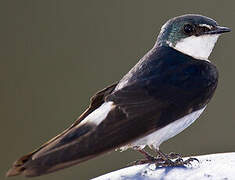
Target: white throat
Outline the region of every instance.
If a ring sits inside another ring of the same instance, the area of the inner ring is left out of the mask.
[[[208,60],[208,58],[212,51],[217,40],[219,36],[220,35],[217,34],[213,35],[209,35],[195,36],[191,36],[181,40],[182,41],[177,42],[175,46],[173,46],[170,42],[169,44],[171,47],[183,53],[191,56],[197,59],[206,60]]]

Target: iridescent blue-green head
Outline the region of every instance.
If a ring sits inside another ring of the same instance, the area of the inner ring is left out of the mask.
[[[216,21],[212,19],[205,16],[192,14],[184,15],[170,19],[162,26],[161,31],[158,37],[156,45],[161,46],[169,46],[184,53],[192,56],[198,59],[207,59],[209,56],[218,38],[221,33],[229,32],[231,30],[228,28],[219,26]]]

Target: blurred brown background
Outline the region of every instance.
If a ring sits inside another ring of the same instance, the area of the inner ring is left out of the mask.
[[[1,126],[0,133],[1,148],[0,179],[4,179],[4,174],[15,159],[37,147],[70,125],[85,109],[89,102],[89,97],[98,90],[119,79],[153,46],[160,28],[169,18],[188,13],[198,13],[214,18],[222,25],[235,29],[235,1],[206,1],[202,0],[192,1],[159,1],[155,0],[141,1],[134,0],[124,1],[117,0],[81,1],[6,1],[2,0],[0,4],[0,109]],[[217,66],[220,72],[219,86],[214,97],[201,118],[185,131],[162,145],[162,150],[166,152],[174,151],[188,155],[192,155],[221,152],[235,151],[234,131],[235,123],[234,119],[235,113],[234,109],[235,103],[234,93],[235,89],[235,71],[234,45],[235,37],[232,33],[221,36],[210,58]],[[88,179],[124,167],[129,162],[141,157],[138,153],[130,150],[122,153],[113,152],[82,164],[45,176],[33,178],[37,180]],[[11,180],[21,180],[25,177],[16,177]]]

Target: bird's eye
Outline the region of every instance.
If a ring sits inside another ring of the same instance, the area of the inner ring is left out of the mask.
[[[194,27],[192,25],[188,24],[187,23],[184,27],[184,30],[185,34],[192,34],[194,31]]]

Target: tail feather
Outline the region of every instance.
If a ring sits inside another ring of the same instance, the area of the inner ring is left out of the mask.
[[[23,166],[25,163],[26,162],[30,159],[33,153],[30,153],[22,157],[14,162],[12,168],[8,170],[8,172],[6,174],[7,177],[14,176],[21,174],[25,169],[25,167]]]
[[[80,126],[79,125],[80,122],[96,109],[102,105],[106,96],[112,92],[116,88],[117,82],[111,85],[95,94],[91,99],[90,105],[82,115],[67,129],[60,134],[49,141],[34,151],[24,156],[19,159],[13,164],[11,169],[6,173],[6,176],[14,176],[22,174],[26,176],[36,176],[40,175],[44,173],[48,173],[53,171],[67,167],[89,159],[93,157],[92,155],[88,155],[82,156],[75,161],[70,161],[66,163],[63,163],[63,158],[61,157],[63,153],[68,153],[57,147],[61,146],[65,146],[66,142],[71,141],[78,138],[79,136],[83,136],[88,133],[92,129],[89,127],[77,129],[78,130],[73,132],[73,130]],[[58,166],[50,164],[48,165],[54,167],[47,171],[46,171],[44,166],[39,168],[44,168],[44,172],[35,172],[35,169],[37,169],[37,165],[41,164],[46,163],[50,163],[52,158],[53,158],[59,161]],[[56,159],[54,156],[51,158],[46,155],[50,150],[54,150],[54,155],[60,157]],[[67,137],[66,134],[70,134]],[[72,132],[71,134],[68,132]]]
[[[26,176],[34,176],[34,172],[30,170],[28,170],[32,168],[30,166],[34,163],[33,161],[45,155],[48,151],[52,151],[53,149],[57,149],[57,148],[78,138],[89,132],[93,127],[94,126],[83,124],[85,125],[80,126],[76,128],[72,128],[75,126],[71,126],[71,127],[52,139],[34,151],[30,153],[23,156],[14,162],[12,166],[8,171],[6,174],[7,177],[14,176],[22,174]]]

